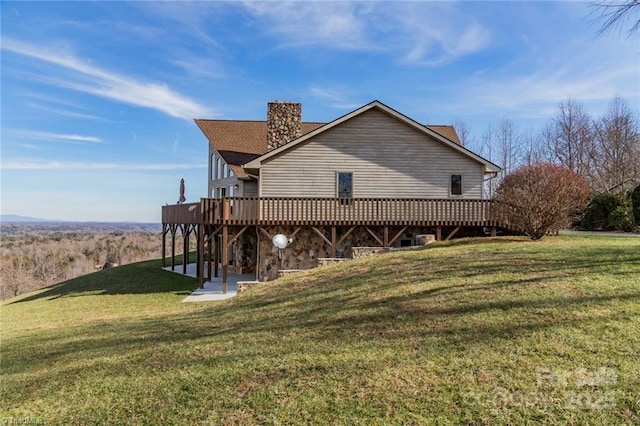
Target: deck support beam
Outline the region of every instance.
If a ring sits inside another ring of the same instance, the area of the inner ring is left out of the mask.
[[[354,229],[355,231],[356,226],[352,226],[339,238],[336,244],[338,245],[340,244],[349,236]]]
[[[451,231],[451,232],[445,239],[444,241],[448,241],[460,230],[461,226],[460,225],[456,227]]]
[[[237,233],[233,236],[234,237],[227,242],[228,246],[227,248],[231,247],[232,244],[247,230],[249,226],[245,226]]]
[[[224,225],[222,231],[222,290],[223,294],[227,294],[228,267],[228,242],[229,238],[228,231],[228,225]]]
[[[175,259],[176,255],[175,238],[177,230],[177,227],[174,223],[171,227],[172,240],[171,243],[171,270],[175,272]]]
[[[365,226],[366,231],[380,244],[380,246],[384,247],[384,243],[382,239],[367,226]]]
[[[408,227],[409,226],[405,226],[389,241],[389,245],[392,245],[405,231]]]
[[[334,258],[336,257],[336,245],[337,237],[336,230],[336,226],[332,226],[331,229],[331,257]]]
[[[273,236],[267,231],[262,227],[258,227],[259,231],[263,233],[270,241],[273,239]]]
[[[213,256],[212,245],[213,236],[210,232],[211,228],[212,227],[205,225],[205,229],[206,231],[204,236],[206,244],[207,269],[207,281],[211,281],[212,277],[212,254]]]
[[[318,229],[314,226],[311,226],[312,230],[318,234],[328,245],[330,245],[332,244],[330,240]]]
[[[442,239],[442,228],[441,226],[437,226],[436,229],[436,241],[441,241]]]
[[[197,227],[198,250],[197,261],[197,274],[199,281],[199,288],[203,288],[205,280],[204,272],[205,252],[205,245],[204,224],[198,224]]]
[[[188,224],[181,226],[181,228],[183,239],[183,261],[182,263],[183,275],[187,275],[187,265],[189,261],[189,242],[190,226],[191,225]]]
[[[166,243],[167,225],[163,223],[162,226],[162,268],[166,268]]]

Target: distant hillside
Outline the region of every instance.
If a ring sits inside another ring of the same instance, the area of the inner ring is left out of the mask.
[[[15,215],[0,215],[0,222],[46,222],[48,221],[44,219],[25,216]]]

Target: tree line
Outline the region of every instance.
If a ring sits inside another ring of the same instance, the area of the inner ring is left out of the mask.
[[[472,136],[466,123],[461,122],[456,125],[463,143],[489,160],[501,166],[502,171],[497,178],[490,181],[485,190],[488,196],[492,196],[504,177],[524,165],[547,162],[567,167],[584,177],[593,193],[626,193],[640,183],[640,126],[638,112],[631,110],[621,97],[617,96],[612,99],[606,112],[601,117],[592,117],[581,103],[573,99],[564,100],[559,104],[556,112],[541,129],[524,131],[512,120],[506,117],[495,123],[490,123],[478,140]]]
[[[2,239],[0,239],[0,299],[4,299],[106,268],[145,260],[156,259],[160,256],[162,235],[155,230],[137,229],[123,225],[116,225],[107,227],[96,225],[87,225],[78,230],[78,225],[66,225],[2,224]],[[181,254],[181,244],[177,248]]]
[[[467,126],[462,122],[460,135],[464,143],[470,145],[486,158],[503,168],[497,177],[488,181],[485,188],[486,196],[509,204],[511,222],[525,220],[531,226],[538,226],[550,218],[535,217],[535,212],[546,211],[543,204],[550,208],[550,199],[566,195],[564,208],[554,207],[558,211],[567,209],[573,211],[573,216],[556,220],[551,228],[566,226],[571,219],[574,226],[592,230],[611,230],[632,231],[640,227],[640,123],[638,112],[631,110],[621,97],[617,96],[610,101],[608,109],[600,117],[592,117],[578,101],[571,99],[560,102],[556,112],[540,130],[524,132],[513,121],[505,117],[496,124],[490,124],[478,140],[472,138]],[[559,179],[565,181],[573,190],[566,192],[555,183]],[[521,209],[517,210],[516,198],[522,203]],[[532,185],[534,181],[544,187]]]

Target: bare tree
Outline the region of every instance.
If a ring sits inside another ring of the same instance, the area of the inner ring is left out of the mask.
[[[629,19],[632,25],[628,32],[628,38],[640,29],[640,0],[617,0],[619,1],[597,2],[592,4],[592,10],[591,14],[596,15],[595,20],[602,22],[601,26],[597,33],[598,36],[616,28],[621,31]]]
[[[462,145],[467,148],[473,150],[475,144],[475,140],[472,135],[471,129],[465,121],[459,119],[454,122],[454,127]]]
[[[591,120],[582,106],[574,100],[570,100],[560,102],[558,113],[543,131],[547,160],[562,165],[584,176],[588,165],[588,155],[591,148],[592,136]]]
[[[521,134],[514,122],[507,118],[502,118],[497,126],[497,137],[499,156],[500,154],[499,161],[502,168],[501,178],[513,172],[519,165],[521,157],[521,147],[520,143],[521,139]]]
[[[522,153],[521,160],[521,164],[528,165],[543,162],[543,151],[542,147],[543,143],[543,138],[541,132],[530,129],[529,130],[522,132],[521,141],[521,149]]]
[[[522,156],[521,145],[521,140],[522,136],[515,123],[511,120],[505,117],[500,120],[497,124],[490,123],[482,136],[482,142],[481,149],[482,155],[489,160],[499,165],[502,169],[497,178],[488,181],[486,185],[485,192],[488,197],[492,196],[504,177],[514,171],[520,164]]]
[[[637,113],[631,112],[621,97],[616,96],[612,101],[608,110],[603,117],[593,123],[594,141],[589,157],[590,162],[587,173],[593,190],[597,192],[616,192],[621,193],[631,189],[640,183],[640,127]]]

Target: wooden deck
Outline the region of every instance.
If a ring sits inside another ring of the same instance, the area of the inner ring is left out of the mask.
[[[325,198],[261,198],[246,197],[216,199],[204,198],[198,203],[162,206],[162,224],[242,225],[329,225],[333,226],[350,225],[422,226],[480,226],[493,227],[501,225],[496,217],[490,200],[472,199],[389,199],[355,198],[351,199]]]

